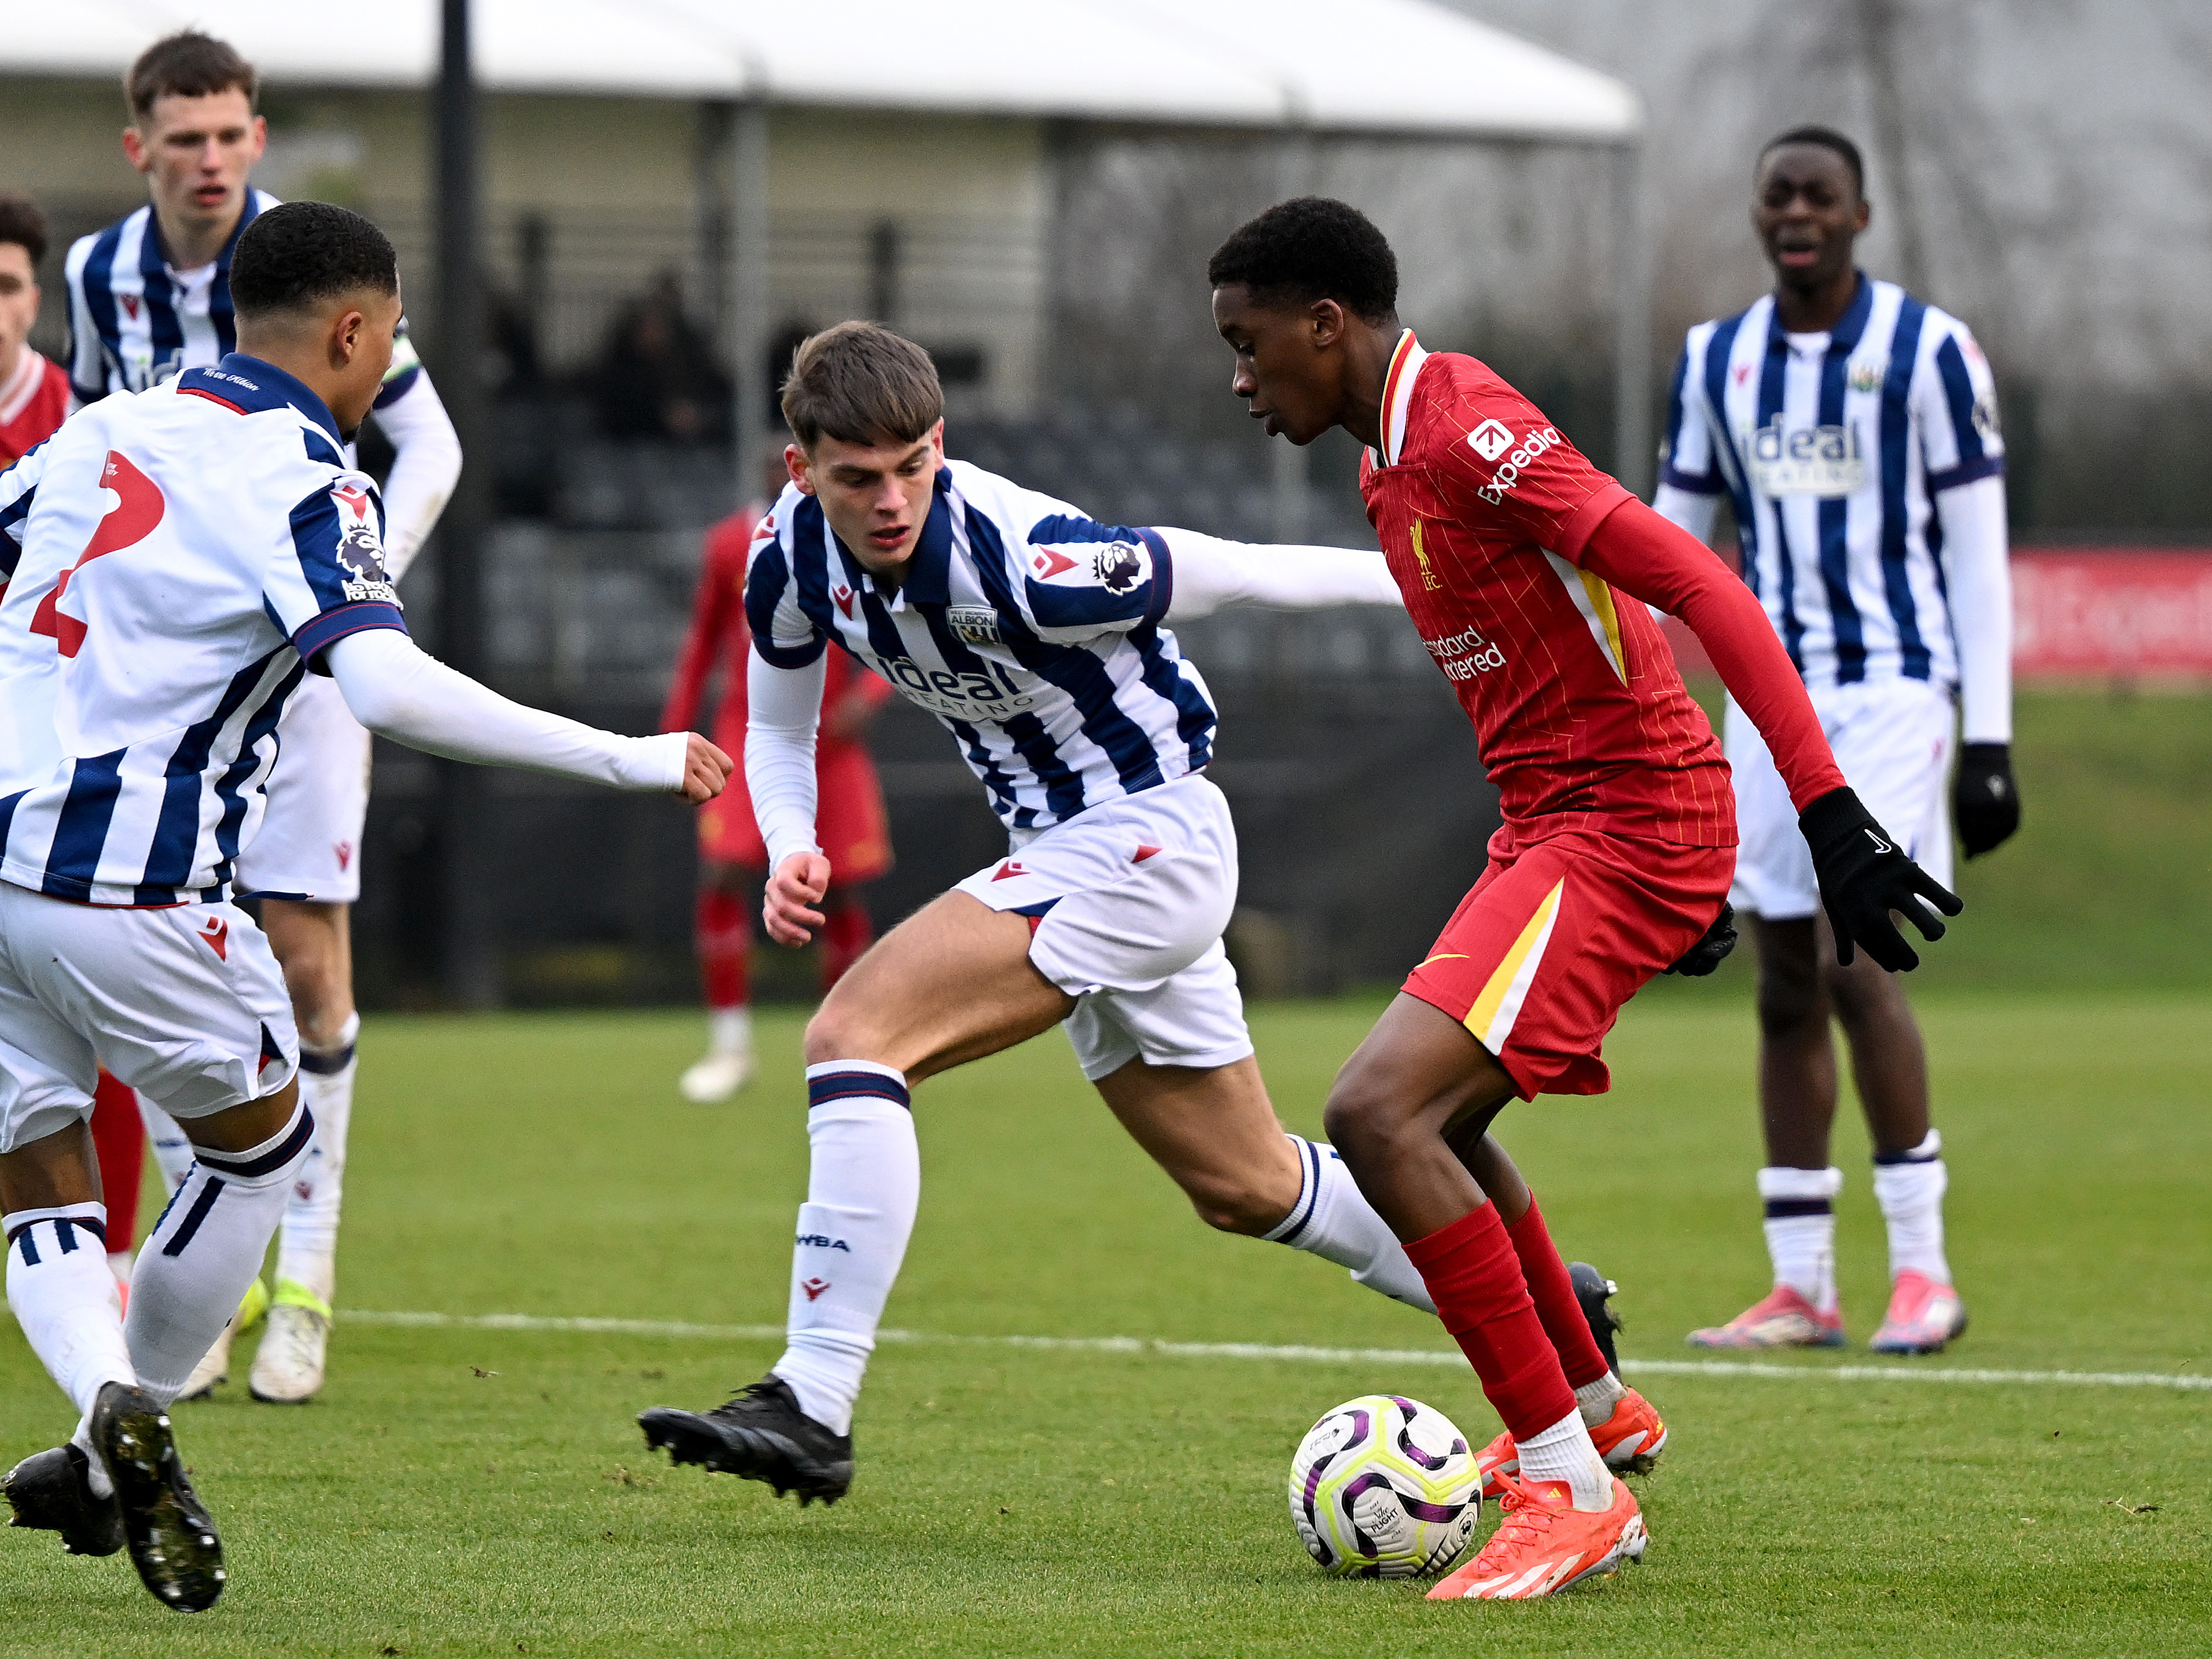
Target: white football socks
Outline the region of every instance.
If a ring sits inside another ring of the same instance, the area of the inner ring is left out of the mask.
[[[283,1218],[276,1278],[301,1285],[326,1304],[334,1297],[336,1246],[338,1234],[348,1133],[357,1066],[355,1049],[361,1022],[357,1012],[349,1016],[335,1042],[316,1047],[301,1039],[300,1079],[301,1101],[313,1115],[317,1130],[306,1165],[289,1190]]]
[[[1515,1441],[1520,1478],[1523,1482],[1562,1481],[1569,1484],[1574,1509],[1585,1511],[1604,1510],[1613,1504],[1612,1476],[1595,1445],[1579,1408],[1534,1437]]]
[[[772,1370],[792,1388],[803,1413],[840,1434],[847,1434],[868,1358],[919,1210],[919,1152],[905,1079],[895,1069],[867,1061],[842,1060],[808,1066],[811,1164],[808,1200],[799,1210],[792,1273],[786,1351]]]
[[[715,1054],[747,1054],[752,1049],[750,1007],[741,1005],[725,1008],[712,1008],[708,1011],[709,1052]]]
[[[1593,1430],[1609,1420],[1618,1402],[1626,1396],[1627,1390],[1616,1374],[1609,1371],[1595,1382],[1575,1388],[1574,1392],[1582,1418],[1586,1426]]]
[[[137,1381],[125,1337],[119,1288],[107,1266],[103,1237],[107,1212],[103,1203],[89,1202],[9,1212],[0,1219],[7,1240],[6,1297],[31,1347],[81,1415],[73,1439],[91,1459],[90,1481],[95,1496],[105,1498],[113,1492],[104,1465],[91,1441],[86,1422],[100,1389],[112,1381],[132,1386]]]
[[[124,1326],[139,1384],[166,1404],[173,1398],[237,1310],[240,1298],[258,1271],[294,1180],[307,1163],[316,1130],[313,1117],[301,1103],[282,1130],[258,1146],[235,1152],[198,1149],[191,1172],[140,1250]]]
[[[1832,1314],[1838,1305],[1834,1273],[1834,1200],[1841,1189],[1844,1176],[1840,1169],[1808,1170],[1771,1165],[1758,1171],[1758,1191],[1765,1208],[1764,1226],[1776,1284],[1792,1286],[1822,1314]]]
[[[1931,1129],[1923,1143],[1908,1152],[1875,1158],[1873,1188],[1887,1224],[1892,1280],[1906,1271],[1917,1271],[1944,1285],[1953,1282],[1945,1251],[1942,1202],[1948,1186],[1948,1169],[1941,1158],[1941,1133]]]
[[[1261,1237],[1316,1255],[1349,1269],[1354,1281],[1432,1315],[1437,1310],[1420,1275],[1407,1257],[1403,1246],[1366,1200],[1333,1148],[1292,1134],[1286,1137],[1299,1156],[1302,1190],[1285,1220]]]
[[[137,1097],[142,1121],[147,1132],[149,1145],[168,1194],[174,1194],[190,1170],[195,1155],[188,1137],[179,1123],[140,1092]]]

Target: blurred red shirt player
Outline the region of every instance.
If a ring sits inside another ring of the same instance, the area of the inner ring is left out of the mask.
[[[55,432],[69,413],[69,386],[65,372],[27,343],[41,302],[36,272],[46,252],[48,240],[45,216],[31,198],[0,194],[0,471],[12,465]],[[99,1074],[92,1127],[107,1213],[106,1226],[109,1263],[127,1291],[145,1145],[136,1093],[102,1071]],[[0,591],[3,591],[10,570],[0,568]]]
[[[860,736],[876,712],[894,693],[888,684],[837,652],[830,662],[817,754],[817,833],[839,881],[821,904],[828,921],[822,936],[821,978],[825,993],[872,941],[872,924],[856,890],[888,872],[893,864],[888,823],[875,768]],[[725,1100],[744,1085],[752,1073],[748,972],[751,933],[748,888],[767,869],[767,854],[740,769],[720,796],[699,811],[701,881],[696,911],[696,941],[710,1018],[709,1052],[684,1073],[679,1085],[686,1098],[702,1104]],[[744,754],[750,634],[743,605],[747,550],[766,504],[756,501],[709,529],[692,619],[661,719],[663,731],[692,730],[702,693],[718,665],[723,670],[713,731],[714,740],[734,757]],[[784,467],[778,453],[770,487],[781,487]]]

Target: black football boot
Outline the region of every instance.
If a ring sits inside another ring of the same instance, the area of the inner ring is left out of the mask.
[[[222,1546],[213,1522],[192,1489],[176,1450],[167,1412],[144,1389],[111,1382],[98,1395],[91,1418],[91,1433],[113,1481],[126,1540],[134,1565],[149,1592],[173,1610],[198,1613],[214,1605],[225,1583]]]
[[[1618,1375],[1620,1368],[1613,1334],[1623,1328],[1621,1320],[1608,1306],[1608,1298],[1618,1292],[1618,1286],[1589,1263],[1577,1262],[1569,1265],[1569,1274],[1578,1301],[1591,1333],[1609,1369]]]
[[[650,1447],[665,1447],[676,1464],[691,1464],[770,1484],[779,1497],[795,1492],[803,1508],[816,1498],[831,1504],[848,1491],[853,1475],[852,1441],[803,1414],[789,1386],[773,1373],[739,1391],[728,1403],[704,1413],[664,1407],[646,1411],[637,1419]]]
[[[26,1457],[0,1480],[12,1512],[11,1527],[58,1531],[67,1553],[105,1557],[124,1548],[125,1538],[120,1506],[112,1495],[104,1499],[94,1496],[89,1483],[90,1462],[83,1450],[70,1443]]]

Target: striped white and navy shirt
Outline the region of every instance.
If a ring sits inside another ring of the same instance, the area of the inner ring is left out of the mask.
[[[86,405],[114,392],[143,391],[190,368],[212,366],[235,349],[236,329],[228,280],[239,238],[257,216],[281,199],[249,187],[238,224],[214,263],[183,272],[169,265],[150,204],[72,244],[64,265],[70,342],[66,364],[74,397]],[[383,410],[406,393],[422,373],[403,320],[388,373],[374,406]]]
[[[397,594],[382,565],[383,508],[373,480],[344,465],[335,420],[315,394],[293,377],[254,357],[235,355],[136,395],[109,398],[83,410],[0,479],[0,879],[56,896],[103,905],[149,907],[219,900],[228,895],[237,856],[259,825],[284,702],[322,650],[364,628],[405,629]]]
[[[1203,680],[1163,623],[1173,592],[1173,564],[1167,541],[1155,531],[1110,526],[964,462],[951,461],[938,473],[933,502],[900,586],[884,592],[830,529],[818,501],[789,487],[759,526],[750,553],[745,604],[756,650],[775,667],[804,668],[834,641],[947,727],[1010,830],[1034,830],[1065,822],[1099,804],[1200,772],[1210,762],[1216,713]]]
[[[1743,552],[1743,572],[1810,687],[1902,678],[1956,685],[1960,672],[1936,501],[1942,492],[2002,473],[2003,454],[1991,371],[1964,324],[1891,283],[1863,276],[1852,305],[1830,333],[1792,336],[1782,331],[1771,295],[1736,315],[1692,327],[1673,380],[1661,458],[1663,488],[1732,501]]]

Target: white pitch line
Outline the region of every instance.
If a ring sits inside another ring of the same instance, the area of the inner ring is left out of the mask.
[[[1632,1374],[1853,1382],[1903,1382],[2003,1386],[2137,1387],[2212,1392],[2212,1375],[2008,1370],[1897,1364],[1794,1365],[1755,1362],[1638,1359],[1621,1362],[1621,1370]],[[1021,1335],[963,1335],[886,1329],[876,1333],[878,1343],[898,1345],[973,1346],[1046,1351],[1328,1364],[1462,1368],[1467,1363],[1459,1353],[1435,1350],[1348,1348],[1233,1342],[1204,1343],[1120,1337],[1086,1338]],[[410,1328],[610,1334],[734,1340],[781,1340],[787,1334],[781,1325],[726,1325],[601,1317],[496,1314],[475,1316],[347,1310],[338,1317],[347,1322]]]

